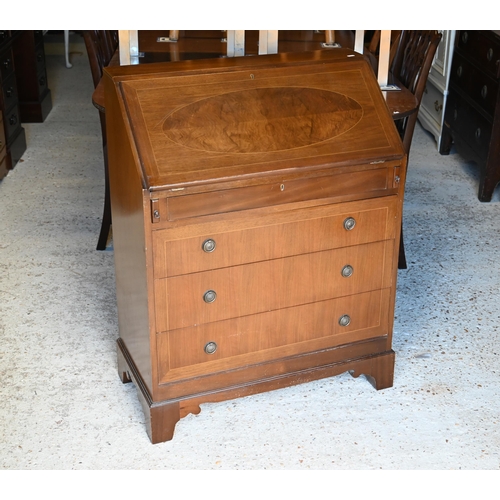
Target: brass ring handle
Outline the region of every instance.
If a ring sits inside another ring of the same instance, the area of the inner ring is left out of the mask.
[[[345,265],[342,269],[341,273],[344,278],[348,278],[348,277],[352,276],[353,272],[354,271],[352,266],[348,265]]]
[[[216,247],[216,243],[215,240],[211,239],[208,239],[203,242],[202,247],[203,251],[207,253],[210,253],[214,251]]]
[[[205,345],[204,350],[206,354],[214,354],[218,347],[216,342],[210,341],[212,342],[209,342]]]
[[[343,226],[345,230],[350,231],[354,228],[356,224],[356,220],[352,217],[349,217],[345,219],[343,223]]]
[[[338,320],[340,326],[344,327],[348,326],[351,322],[351,319],[349,315],[345,314],[339,318],[339,322]]]
[[[208,290],[203,296],[203,300],[207,303],[213,303],[216,299],[217,295],[215,291],[213,290]]]

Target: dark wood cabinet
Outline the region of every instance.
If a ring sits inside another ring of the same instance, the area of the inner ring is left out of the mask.
[[[26,123],[37,122],[43,122],[52,108],[52,103],[51,94],[48,84],[46,67],[43,35],[43,31],[39,30],[32,31],[22,31],[16,40],[13,45],[13,53],[18,91],[19,105],[21,121]]]
[[[441,154],[448,154],[453,143],[459,153],[467,159],[477,163],[480,170],[480,182],[478,196],[480,201],[487,202],[491,200],[495,188],[500,180],[500,35],[493,31],[484,31],[466,30],[457,32],[450,79],[450,91],[446,106],[440,150]]]
[[[370,66],[364,58],[347,49],[331,51],[205,60],[106,68],[105,73],[106,114],[119,325],[118,370],[123,382],[134,381],[145,412],[148,432],[153,443],[172,439],[176,422],[188,413],[201,411],[199,405],[271,390],[351,371],[356,376],[365,373],[379,390],[393,385],[394,353],[391,348],[406,155]]]
[[[5,130],[3,120],[3,115],[0,111],[0,180],[8,174],[6,155],[7,157],[7,151],[5,135]]]
[[[4,170],[3,168],[0,174],[0,179],[9,170],[15,167],[21,157],[26,149],[26,141],[24,128],[21,125],[21,121],[15,65],[13,51],[13,45],[16,39],[20,36],[21,32],[17,31],[0,31],[0,111],[3,116],[3,124],[6,145]]]

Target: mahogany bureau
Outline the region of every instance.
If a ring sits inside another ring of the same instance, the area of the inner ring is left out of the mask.
[[[347,49],[328,51],[178,62],[106,68],[104,78],[119,327],[118,368],[122,382],[134,381],[145,412],[148,433],[153,444],[172,439],[176,422],[190,412],[199,413],[201,403],[215,402],[293,385],[350,371],[355,376],[365,374],[379,390],[393,385],[394,353],[391,348],[406,155],[373,73],[364,58]]]

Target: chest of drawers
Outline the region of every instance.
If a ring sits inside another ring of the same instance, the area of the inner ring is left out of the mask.
[[[7,155],[6,151],[5,132],[2,113],[0,110],[0,180],[8,173],[6,162],[7,164],[6,155]]]
[[[123,382],[134,381],[146,416],[148,433],[153,443],[172,439],[176,422],[188,413],[200,411],[200,405],[279,388],[351,371],[354,375],[365,374],[379,390],[393,384],[394,354],[391,346],[406,156],[373,74],[365,60],[348,50],[331,51],[108,68],[105,73],[106,112],[119,324],[118,369]]]
[[[487,202],[491,200],[495,187],[500,181],[500,99],[500,36],[492,31],[483,31],[467,30],[457,32],[450,79],[450,91],[446,107],[440,151],[441,154],[448,154],[453,143],[459,153],[467,159],[477,163],[480,170],[480,180],[478,196],[480,201]]]
[[[0,176],[4,176],[8,170],[13,169],[24,153],[26,149],[26,144],[25,131],[21,124],[20,110],[13,52],[13,45],[20,35],[20,31],[0,31],[0,111],[3,115],[3,123],[5,135],[6,148],[5,152],[4,165],[6,169]]]
[[[30,31],[22,31],[20,35],[13,45],[13,54],[15,63],[21,121],[26,123],[37,122],[42,122],[45,120],[52,108],[52,102],[51,93],[48,84],[45,56],[43,30],[32,30]]]

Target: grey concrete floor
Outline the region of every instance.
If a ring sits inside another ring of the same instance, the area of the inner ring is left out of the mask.
[[[408,175],[404,222],[409,270],[399,271],[394,342],[396,361],[394,387],[378,392],[362,377],[355,379],[348,374],[276,391],[222,403],[202,405],[202,413],[184,418],[177,425],[173,441],[152,446],[146,434],[142,411],[132,384],[122,385],[116,373],[115,341],[118,335],[112,245],[103,253],[95,250],[103,202],[103,169],[98,112],[91,104],[92,84],[85,47],[77,37],[71,46],[73,69],[65,69],[62,53],[47,47],[48,79],[54,106],[44,124],[25,124],[28,148],[21,162],[0,184],[0,466],[4,469],[391,469],[485,469],[500,469],[500,312],[499,308],[500,264],[500,185],[491,204],[477,201],[478,169],[455,154],[439,156],[434,139],[417,125]]]

